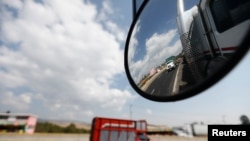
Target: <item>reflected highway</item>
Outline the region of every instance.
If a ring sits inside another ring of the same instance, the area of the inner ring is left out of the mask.
[[[151,83],[146,90],[146,93],[153,95],[161,96],[172,95],[174,86],[174,82],[176,77],[176,74],[178,67],[176,69],[169,72],[165,69],[161,71],[163,72],[158,72],[161,73],[156,76],[156,77]]]
[[[196,83],[194,78],[187,64],[185,63],[180,63],[176,68],[176,69],[169,72],[167,72],[166,68],[157,73],[151,78],[143,88],[142,90],[146,92],[147,94],[157,96],[169,96],[177,94],[181,91],[183,91],[187,88],[191,87]]]

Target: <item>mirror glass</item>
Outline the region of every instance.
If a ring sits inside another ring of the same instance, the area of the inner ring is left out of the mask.
[[[165,102],[169,98],[184,94],[201,84],[218,72],[227,64],[228,60],[234,53],[241,44],[249,30],[249,9],[250,2],[246,0],[241,1],[235,0],[226,1],[224,0],[211,1],[207,3],[196,0],[156,0],[152,1],[148,1],[141,13],[139,12],[131,26],[127,40],[125,51],[125,69],[130,82],[137,92],[143,96],[152,100],[160,101],[165,98]],[[205,9],[206,6],[210,7]]]

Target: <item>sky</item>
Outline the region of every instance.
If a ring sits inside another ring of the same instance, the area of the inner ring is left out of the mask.
[[[250,54],[248,53],[242,62],[223,79],[212,87],[196,96],[183,100],[174,102],[162,103],[149,100],[142,97],[137,94],[130,85],[126,77],[124,66],[124,53],[126,37],[132,20],[132,0],[73,0],[69,1],[53,0],[0,0],[0,107],[0,112],[10,111],[13,113],[29,113],[37,115],[40,119],[69,120],[75,120],[90,123],[94,116],[99,116],[130,119],[145,119],[151,124],[172,126],[176,126],[199,121],[209,124],[240,124],[239,117],[244,114],[250,117],[250,94],[250,76],[249,74]]]

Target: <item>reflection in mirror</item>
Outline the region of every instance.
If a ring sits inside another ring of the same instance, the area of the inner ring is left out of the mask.
[[[127,49],[127,58],[129,74],[137,87],[147,95],[159,97],[167,97],[177,95],[185,91],[202,82],[215,73],[226,63],[228,58],[240,45],[245,36],[249,31],[249,9],[250,2],[246,0],[239,1],[235,0],[225,1],[227,0],[221,0],[205,2],[205,0],[189,0],[185,3],[181,0],[170,0],[164,1],[160,0],[148,1],[148,2],[134,24],[131,29],[131,33],[128,37],[126,49]]]

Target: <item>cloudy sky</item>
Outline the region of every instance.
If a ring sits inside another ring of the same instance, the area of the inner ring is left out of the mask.
[[[249,98],[250,86],[249,88],[250,76],[248,73],[250,61],[250,55],[248,55],[244,61],[224,79],[215,86],[197,96],[179,102],[161,103],[154,102],[140,97],[130,86],[126,78],[123,61],[124,47],[126,37],[132,18],[131,0],[67,0],[0,0],[0,103],[0,112],[4,112],[8,110],[14,113],[31,113],[36,115],[40,118],[53,119],[60,119],[84,121],[90,123],[93,117],[99,116],[123,118],[144,119],[153,124],[178,125],[195,121],[203,121],[209,123],[238,123],[240,114],[250,115],[249,109],[250,105]]]

